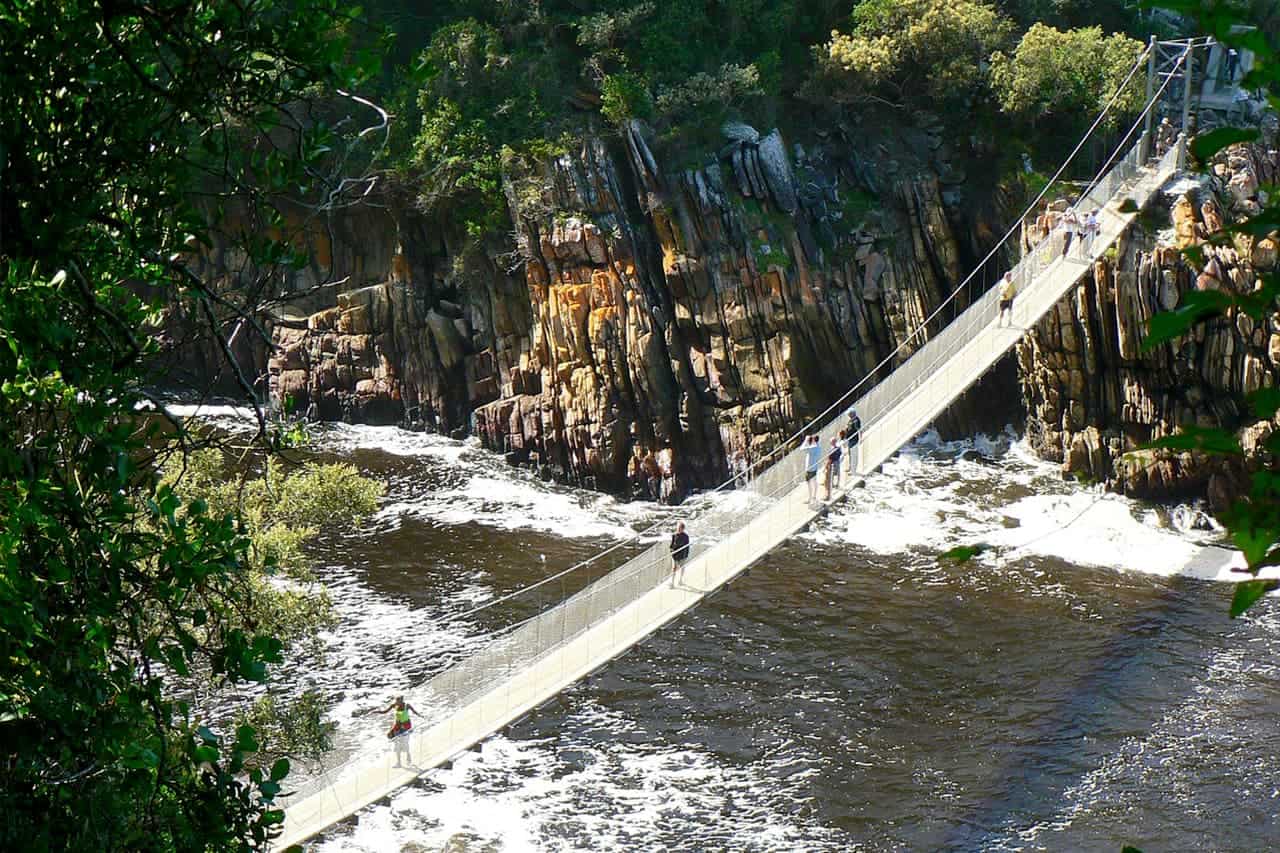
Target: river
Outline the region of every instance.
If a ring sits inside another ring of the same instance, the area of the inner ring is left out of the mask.
[[[947,444],[928,436],[907,448],[847,502],[712,598],[522,723],[320,838],[317,851],[736,850],[1112,850],[1261,850],[1280,844],[1279,610],[1269,598],[1239,621],[1226,618],[1230,587],[1178,572],[1201,543],[1220,536],[1196,507],[1160,509],[1066,482],[1009,437]],[[342,617],[325,666],[285,676],[324,690],[347,741],[379,738],[386,716],[359,715],[477,646],[495,623],[516,616],[497,607],[459,619],[456,615],[573,563],[655,521],[674,520],[682,512],[541,483],[473,445],[389,428],[331,427],[318,435],[324,451],[389,482],[383,509],[363,529],[326,538],[319,567]],[[980,540],[995,547],[967,564],[939,560],[942,550]]]

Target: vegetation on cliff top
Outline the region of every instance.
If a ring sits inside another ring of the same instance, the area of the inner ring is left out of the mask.
[[[396,162],[420,188],[421,204],[468,223],[476,235],[496,232],[505,214],[499,185],[504,167],[556,153],[581,133],[607,131],[635,117],[655,127],[658,145],[682,163],[712,157],[723,144],[719,129],[729,118],[765,127],[781,125],[801,140],[812,126],[838,127],[844,117],[910,124],[920,109],[943,117],[960,141],[973,135],[1025,140],[1017,145],[1035,148],[1037,139],[1069,136],[1078,131],[1128,70],[1143,44],[1125,35],[1146,33],[1135,6],[1092,1],[989,0],[875,0],[805,3],[794,0],[670,0],[606,0],[596,3],[553,0],[531,4],[454,0],[418,12],[402,0],[374,0],[368,18],[397,28],[400,72],[386,79],[387,99],[400,106]],[[1035,88],[1048,79],[1057,84],[1038,96]],[[1062,68],[1082,72],[1059,81]]]

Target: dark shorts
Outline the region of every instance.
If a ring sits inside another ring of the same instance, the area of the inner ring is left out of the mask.
[[[807,470],[805,476],[805,480],[810,480],[814,479],[817,475],[817,470]]]
[[[1003,311],[1012,307],[1013,301],[1012,299],[1004,299],[999,301],[999,310]]]

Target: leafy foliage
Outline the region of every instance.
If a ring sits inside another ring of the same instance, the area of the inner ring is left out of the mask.
[[[1122,34],[1105,35],[1099,26],[1062,31],[1036,22],[1022,37],[1011,56],[998,51],[991,57],[991,82],[1003,110],[1013,115],[1033,120],[1054,116],[1091,117],[1101,111],[1124,80],[1144,46],[1139,42]],[[1125,88],[1110,117],[1136,113],[1144,103],[1144,90],[1139,79]]]
[[[857,100],[877,94],[899,104],[909,101],[955,102],[973,94],[985,84],[984,63],[993,52],[1004,45],[1013,34],[1014,24],[994,7],[980,0],[867,0],[854,8],[852,33],[837,33],[818,51],[821,70],[837,82],[845,100]]]
[[[278,639],[284,648],[316,640],[318,632],[334,623],[328,594],[315,581],[304,546],[325,528],[355,525],[372,513],[385,489],[381,483],[361,476],[354,467],[344,464],[307,464],[290,473],[277,458],[269,458],[262,476],[241,478],[228,471],[219,449],[207,448],[170,461],[161,483],[181,491],[189,501],[199,501],[213,517],[234,517],[247,542],[244,604],[236,615],[243,623]]]
[[[621,72],[616,74],[606,75],[601,82],[602,101],[601,112],[604,118],[614,124],[620,124],[631,118],[650,118],[653,113],[653,100],[646,82],[638,75],[628,72]]]
[[[5,849],[218,850],[264,849],[283,817],[277,797],[286,767],[251,767],[258,744],[249,726],[223,736],[206,727],[174,687],[199,671],[221,684],[263,681],[285,646],[254,614],[255,568],[294,551],[299,542],[283,536],[268,547],[222,509],[157,476],[161,462],[197,440],[180,424],[138,418],[160,347],[149,333],[161,299],[188,301],[223,342],[222,320],[246,312],[189,275],[183,259],[210,244],[210,229],[233,207],[243,221],[230,235],[264,272],[295,259],[287,244],[261,236],[281,224],[279,197],[324,210],[348,202],[352,184],[333,180],[351,147],[312,107],[314,94],[354,90],[370,67],[370,57],[353,54],[343,33],[351,19],[334,0],[238,3],[162,0],[144,5],[75,0],[50,4],[21,0],[0,5],[1,149],[5,187],[0,202],[0,488],[0,736],[6,769],[0,784],[0,847]]]
[[[726,106],[736,103],[746,96],[759,93],[759,73],[754,65],[743,66],[726,64],[713,73],[701,72],[675,86],[662,90],[655,101],[658,113],[670,117],[691,114],[717,105]]]
[[[270,767],[274,781],[279,781],[283,776],[276,777],[277,769],[282,767],[287,772],[290,765],[289,759],[299,757],[308,758],[317,757],[332,748],[336,724],[325,720],[326,703],[321,695],[313,691],[307,691],[292,702],[284,702],[276,694],[268,693],[237,714],[234,728],[238,731],[246,727],[251,728],[258,740],[258,748],[247,766],[263,769]]]
[[[468,18],[437,31],[417,63],[424,86],[418,98],[423,120],[414,145],[414,159],[422,174],[424,204],[453,206],[478,234],[499,229],[501,218],[501,152],[504,147],[519,148],[548,134],[547,81],[557,77],[540,50],[509,51],[498,29]]]

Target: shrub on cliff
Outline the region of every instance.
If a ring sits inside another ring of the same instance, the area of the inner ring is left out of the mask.
[[[421,199],[425,207],[444,207],[472,226],[476,234],[502,229],[501,152],[504,146],[519,150],[532,141],[553,135],[550,123],[555,109],[553,89],[558,76],[553,59],[533,44],[512,51],[497,28],[469,18],[439,29],[417,61],[423,87],[417,98],[423,119],[414,143],[414,162],[420,171]]]
[[[819,70],[833,85],[831,91],[836,99],[850,103],[873,98],[898,104],[957,101],[979,92],[986,84],[986,60],[1012,37],[1015,25],[990,4],[975,0],[869,0],[856,7],[852,17],[854,26],[850,33],[833,32],[830,40],[817,50]]]
[[[1089,119],[1101,111],[1124,80],[1144,47],[1141,43],[1122,34],[1105,35],[1099,26],[1062,31],[1037,22],[1024,34],[1011,55],[998,51],[991,56],[991,83],[1003,111],[1032,124],[1047,118]],[[1114,126],[1121,116],[1132,115],[1143,107],[1145,90],[1139,78],[1126,86],[1109,115],[1109,126]]]
[[[601,115],[612,124],[620,124],[629,119],[635,118],[646,119],[653,115],[653,102],[646,81],[637,75],[627,72],[604,76],[601,85]]]

